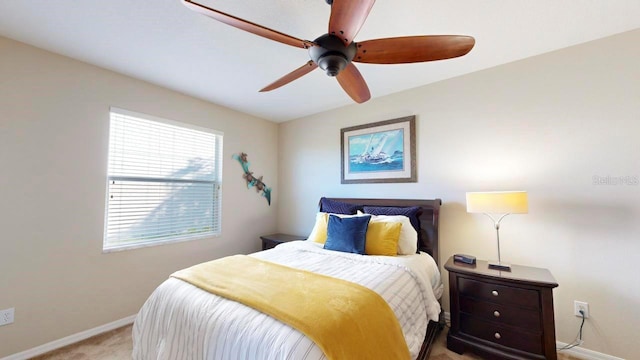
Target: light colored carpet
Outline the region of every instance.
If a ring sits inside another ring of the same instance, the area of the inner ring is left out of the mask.
[[[81,342],[64,347],[43,355],[35,357],[32,359],[43,360],[122,360],[131,359],[131,355],[133,346],[131,336],[132,325],[124,327],[101,334],[85,340]]]
[[[36,360],[125,360],[131,358],[132,347],[131,334],[132,326],[127,326],[91,338],[83,341],[34,358]],[[430,360],[482,360],[481,357],[471,354],[459,355],[446,349],[446,330],[441,332],[435,342],[430,358]],[[559,359],[564,360],[576,360],[578,359],[564,354],[559,354]]]

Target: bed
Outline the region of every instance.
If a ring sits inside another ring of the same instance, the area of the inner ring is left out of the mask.
[[[264,313],[238,302],[213,294],[180,279],[171,277],[158,287],[145,303],[137,316],[133,330],[134,347],[132,359],[283,359],[320,360],[328,358],[319,345],[298,330]],[[280,264],[290,268],[322,274],[362,285],[372,290],[386,301],[398,320],[412,359],[427,359],[434,338],[442,327],[442,312],[439,305],[442,289],[438,267],[438,221],[440,200],[416,200],[323,198],[320,203],[320,212],[327,212],[325,204],[332,203],[357,205],[359,211],[366,206],[380,209],[403,208],[419,208],[414,213],[418,223],[412,223],[419,231],[416,247],[419,253],[394,257],[384,256],[368,256],[324,250],[322,245],[309,241],[296,241],[280,245],[273,249],[248,255],[253,259]]]

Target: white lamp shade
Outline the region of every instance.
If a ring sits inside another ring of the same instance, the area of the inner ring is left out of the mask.
[[[528,213],[528,200],[526,191],[501,191],[497,192],[467,192],[466,195],[467,213],[473,213],[502,214],[521,214]]]

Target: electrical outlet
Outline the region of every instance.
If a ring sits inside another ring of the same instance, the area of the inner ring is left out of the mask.
[[[10,324],[14,322],[14,308],[9,308],[11,309],[0,310],[0,326]]]
[[[582,310],[585,318],[589,318],[589,305],[587,302],[577,301],[578,300],[574,301],[574,315],[578,317],[582,317],[582,314],[579,312]]]

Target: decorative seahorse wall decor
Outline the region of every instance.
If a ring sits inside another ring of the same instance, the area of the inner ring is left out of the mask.
[[[263,176],[258,177],[254,177],[252,172],[249,169],[249,164],[246,153],[241,152],[240,154],[234,154],[232,157],[240,163],[242,167],[244,172],[243,177],[246,181],[248,189],[255,186],[257,192],[261,193],[262,196],[265,197],[270,207],[271,195],[271,188],[267,187],[265,183],[262,180]]]

